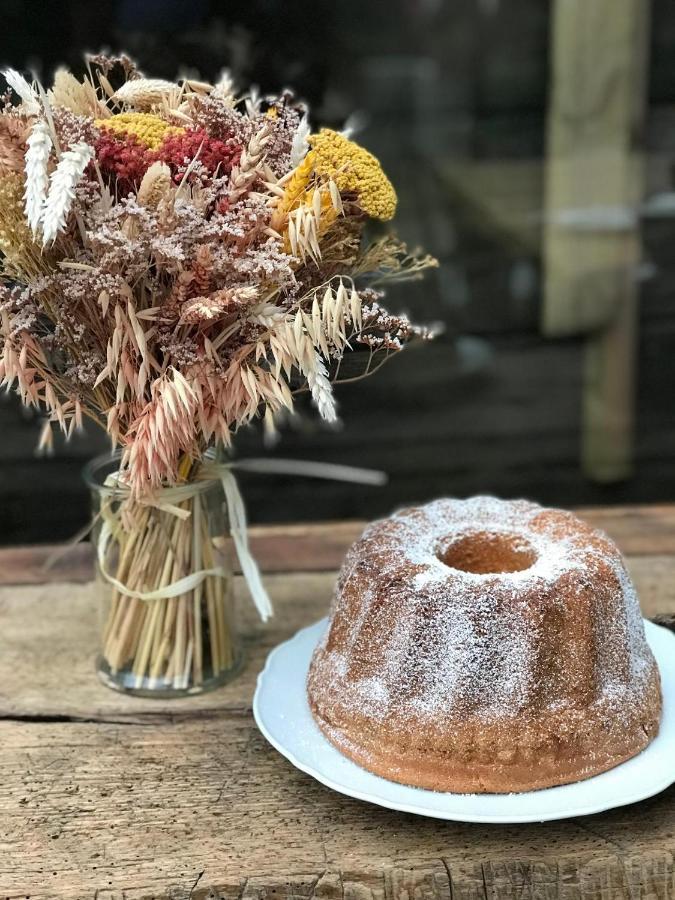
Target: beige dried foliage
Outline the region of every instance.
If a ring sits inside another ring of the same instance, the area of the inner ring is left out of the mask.
[[[251,287],[244,287],[235,289],[223,289],[213,292],[206,296],[193,297],[185,302],[181,311],[180,321],[185,324],[202,325],[211,324],[218,320],[238,312],[244,307],[255,301],[257,294],[256,289]]]
[[[229,424],[228,435],[231,428],[235,429],[249,422],[258,415],[261,406],[269,407],[274,414],[283,408],[293,410],[293,398],[287,383],[273,374],[265,367],[237,358],[230,365],[224,374],[223,380],[219,384],[216,396],[223,422]]]
[[[26,148],[25,143],[30,127],[28,121],[20,117],[8,114],[0,114],[0,176],[12,173],[18,173],[23,172],[25,164],[25,154]]]
[[[78,115],[98,118],[106,118],[110,116],[110,112],[104,102],[100,100],[96,90],[87,77],[81,82],[65,69],[58,69],[55,74],[53,86],[48,93],[49,102],[54,107],[62,107]]]
[[[161,233],[167,234],[173,231],[176,226],[178,221],[175,210],[174,199],[172,196],[165,196],[160,199],[157,206],[158,218],[158,225]]]
[[[190,185],[186,180],[178,190],[177,195],[183,198],[202,214],[204,215],[211,202],[209,194],[201,184],[197,183]]]
[[[36,338],[23,329],[16,331],[7,312],[3,311],[0,317],[0,383],[8,389],[14,388],[24,404],[38,409],[42,407],[47,413],[47,423],[57,423],[65,436],[71,437],[76,428],[82,427],[83,407],[78,397],[58,396],[50,377],[46,356],[40,344]],[[51,436],[44,427],[40,440],[40,449],[48,450],[51,443]]]
[[[174,188],[171,175],[171,171],[168,165],[160,161],[156,161],[146,171],[141,181],[136,199],[140,205],[150,209],[157,209],[160,203],[165,200],[170,202],[174,193]]]
[[[248,145],[241,154],[239,165],[233,168],[230,177],[230,186],[228,197],[230,203],[234,203],[245,194],[256,180],[263,178],[262,166],[265,148],[272,138],[272,126],[266,122],[261,129],[251,137]]]
[[[341,278],[312,290],[301,300],[295,312],[287,314],[281,321],[268,310],[253,309],[250,321],[269,327],[269,332],[260,343],[269,347],[270,360],[275,377],[280,377],[282,373],[289,379],[294,369],[305,375],[314,400],[322,415],[330,421],[335,419],[335,410],[321,358],[340,357],[347,348],[350,338],[362,330],[362,302],[354,286]]]
[[[318,263],[322,256],[321,241],[339,217],[345,215],[339,191],[333,180],[310,186],[311,168],[304,163],[296,171],[287,184],[281,196],[275,196],[272,201],[273,211],[271,222],[272,226],[282,237],[285,251],[305,262],[308,258]]]
[[[223,69],[220,74],[219,78],[213,86],[212,95],[217,98],[226,105],[232,108],[236,105],[236,87],[231,72],[227,69]]]
[[[58,234],[66,228],[75,197],[75,188],[84,175],[87,167],[94,157],[94,148],[84,142],[78,142],[62,153],[56,167],[50,177],[49,191],[45,203],[41,221],[43,246],[47,246],[53,243]]]
[[[122,233],[129,239],[131,240],[138,236],[141,229],[135,216],[126,216],[122,222],[121,229]]]
[[[203,295],[208,295],[211,291],[211,286],[213,266],[213,256],[211,248],[208,244],[202,244],[197,249],[191,271],[193,276],[192,286],[194,294]]]
[[[0,370],[3,385],[7,388],[14,387],[25,405],[38,408],[41,402],[45,402],[45,386],[34,363],[40,352],[33,337],[24,331],[14,334],[7,316],[3,312],[1,333],[3,338],[2,347],[2,355],[0,359]]]
[[[174,483],[178,478],[178,469],[182,454],[192,454],[197,452],[194,424],[198,396],[185,378],[174,367],[152,382],[150,401],[144,405],[139,414],[129,427],[122,456],[122,469],[132,469],[136,475],[131,488],[137,495],[160,485],[163,476],[168,476]]]
[[[151,79],[141,78],[128,81],[115,92],[112,99],[127,106],[139,111],[148,111],[161,104],[172,97],[177,97],[180,89],[175,83],[160,79]]]
[[[178,274],[169,294],[161,307],[161,320],[166,323],[171,323],[177,321],[180,317],[180,313],[182,306],[191,292],[192,282],[194,277],[192,271],[183,271]]]
[[[377,280],[371,280],[372,285],[386,281],[401,281],[419,278],[426,269],[439,267],[438,260],[428,254],[423,256],[408,252],[406,244],[394,236],[388,235],[367,246],[359,255],[354,264],[352,273],[355,277],[363,273],[378,273]]]
[[[354,339],[373,348],[395,346],[385,329],[397,321],[378,308],[363,321],[361,298],[350,276],[386,277],[415,275],[427,262],[408,257],[401,246],[388,239],[361,251],[364,218],[349,193],[339,193],[336,179],[317,171],[314,151],[307,152],[307,122],[293,134],[294,115],[282,115],[289,98],[278,98],[275,121],[261,113],[262,99],[253,93],[239,105],[227,77],[214,86],[188,79],[180,83],[134,77],[115,93],[103,73],[111,70],[103,59],[92,84],[60,71],[47,99],[41,91],[28,147],[23,145],[28,118],[0,113],[0,197],[0,245],[9,279],[31,285],[59,264],[59,287],[42,278],[39,291],[40,318],[34,321],[31,295],[15,294],[6,306],[10,331],[0,335],[7,350],[0,366],[0,376],[12,375],[27,403],[39,403],[53,421],[70,433],[83,412],[105,425],[114,443],[124,447],[124,466],[135,497],[190,474],[214,439],[229,444],[236,429],[261,414],[270,426],[278,413],[292,409],[294,392],[308,389],[323,418],[336,418],[330,377]],[[89,166],[93,149],[81,143],[60,153],[50,106],[93,119],[125,112],[150,112],[170,123],[189,126],[195,120],[223,134],[225,124],[244,146],[239,163],[226,178],[211,178],[195,162],[177,187],[168,164],[157,161],[148,168],[136,191],[136,203],[153,214],[116,207],[128,192],[102,155]],[[64,297],[75,301],[66,308],[75,332],[60,339],[68,367],[37,359],[35,348],[6,338],[24,328],[41,336],[46,322],[59,324]],[[54,246],[36,247],[30,228],[49,242],[56,237]],[[114,229],[121,228],[134,248],[114,239]],[[293,170],[283,175],[292,141]],[[20,85],[31,103],[34,88]],[[67,273],[82,273],[68,283]]]
[[[305,376],[314,403],[319,413],[324,420],[330,423],[337,421],[337,413],[335,401],[331,384],[326,367],[319,354],[315,352],[312,362],[302,370]]]
[[[170,124],[178,127],[189,128],[193,127],[194,123],[188,106],[185,102],[174,106],[175,101],[170,98],[162,102],[158,111],[160,116]]]
[[[199,95],[209,95],[213,90],[213,86],[211,83],[188,77],[183,80],[182,85],[185,93],[191,93]]]

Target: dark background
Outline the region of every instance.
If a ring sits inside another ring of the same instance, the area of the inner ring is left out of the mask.
[[[375,516],[402,504],[444,494],[491,492],[504,496],[524,495],[547,503],[566,505],[675,500],[675,344],[673,228],[669,217],[643,221],[644,260],[640,270],[639,363],[633,473],[622,481],[602,485],[585,476],[580,465],[580,445],[583,339],[547,340],[540,331],[541,283],[540,237],[535,215],[528,241],[476,210],[462,189],[463,163],[487,162],[503,216],[526,201],[535,214],[541,203],[541,185],[522,191],[510,176],[513,161],[542,161],[549,80],[550,4],[541,0],[408,0],[327,2],[170,0],[75,2],[13,2],[1,1],[0,62],[49,78],[58,63],[81,69],[82,50],[126,49],[149,75],[172,78],[185,68],[211,79],[227,64],[243,86],[252,80],[265,92],[291,86],[312,105],[313,122],[340,126],[354,112],[358,140],[378,154],[401,195],[396,227],[403,238],[436,254],[442,265],[421,283],[392,291],[389,303],[420,321],[443,320],[447,329],[434,345],[406,351],[372,379],[338,390],[343,427],[333,432],[304,412],[289,426],[274,451],[264,449],[256,428],[240,434],[237,447],[243,457],[272,451],[275,455],[380,467],[390,472],[390,485],[381,489],[250,474],[242,479],[253,522]],[[107,447],[103,435],[79,436],[47,460],[33,457],[40,422],[5,395],[0,400],[0,544],[66,539],[86,520],[88,500],[79,475],[84,460]],[[668,0],[652,3],[647,124],[641,140],[649,160],[658,158],[659,190],[669,190],[675,141],[675,11]]]

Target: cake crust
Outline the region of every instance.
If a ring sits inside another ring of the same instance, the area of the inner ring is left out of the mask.
[[[568,513],[521,501],[474,498],[468,501],[442,500],[372,524],[348,553],[336,587],[330,625],[314,654],[308,677],[308,697],[313,716],[326,737],[344,754],[363,767],[390,780],[439,791],[500,793],[532,790],[581,780],[612,768],[643,750],[658,732],[662,704],[658,669],[646,641],[637,599],[620,554],[611,540]]]

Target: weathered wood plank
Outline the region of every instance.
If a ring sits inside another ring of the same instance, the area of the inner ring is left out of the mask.
[[[190,898],[240,900],[439,900],[517,898],[564,900],[608,898],[668,898],[674,896],[675,796],[672,789],[646,802],[593,817],[553,823],[498,828],[429,820],[385,810],[336,795],[293,768],[266,743],[253,724],[250,707],[256,676],[270,647],[326,612],[334,580],[333,571],[266,576],[278,616],[266,627],[257,622],[240,578],[236,587],[249,654],[242,676],[216,693],[188,700],[168,702],[125,697],[99,686],[93,672],[97,616],[90,585],[68,583],[1,587],[0,598],[0,898],[134,900]],[[675,557],[642,555],[628,558],[645,614],[675,612]],[[629,535],[640,531],[640,516],[635,513]],[[663,523],[649,511],[645,521]]]
[[[304,626],[326,614],[335,580],[335,572],[271,575],[266,578],[277,615],[265,626],[258,621],[242,580],[237,578],[237,596],[241,625],[247,649],[247,663],[238,678],[217,692],[181,701],[163,701],[127,697],[104,688],[93,675],[97,636],[97,613],[95,595],[91,585],[62,584],[0,587],[0,616],[3,622],[0,637],[0,717],[72,717],[81,719],[150,722],[200,715],[210,715],[222,709],[248,710],[257,675],[269,650]],[[629,568],[636,584],[644,614],[649,617],[675,612],[675,558],[668,556],[628,557]]]
[[[484,235],[498,243],[500,249],[536,258],[539,254],[541,237],[541,218],[540,213],[543,189],[543,165],[540,159],[471,159],[467,161],[443,163],[439,168],[439,176],[455,204],[459,204],[463,214],[462,225],[472,227],[479,227]]]
[[[361,534],[365,523],[358,520],[251,527],[251,546],[262,570],[267,573],[330,571],[338,568],[348,547]],[[675,554],[675,505],[649,505],[644,506],[584,508],[576,512],[595,527],[603,529],[617,542],[624,553],[634,556]],[[92,576],[92,552],[89,544],[80,544],[64,552],[64,545],[40,545],[0,548],[0,585],[55,583],[66,581],[78,583],[89,581]]]
[[[616,541],[623,553],[631,556],[675,554],[675,506],[654,504],[642,506],[592,507],[577,509],[577,513],[594,527],[604,530]]]
[[[325,571],[337,568],[347,548],[363,530],[364,522],[347,520],[317,524],[294,524],[251,528],[250,533],[252,550],[262,570],[270,573],[298,571]],[[0,548],[0,584],[34,584],[65,581],[80,583],[92,579],[93,555],[90,544],[83,543],[66,550],[64,545],[40,545]]]
[[[636,362],[638,311],[634,272],[630,271],[630,296],[623,296],[617,315],[606,329],[587,340],[584,370],[586,375],[582,403],[583,420],[581,454],[582,471],[598,483],[614,483],[629,478],[634,468],[634,443],[636,381],[638,374]]]
[[[673,790],[635,806],[577,820],[497,828],[431,820],[393,812],[336,795],[291,766],[268,745],[248,718],[223,714],[214,721],[191,720],[177,725],[55,724],[0,724],[3,753],[0,759],[0,889],[3,897],[74,898],[94,897],[97,889],[128,900],[187,897],[193,884],[201,890],[195,896],[242,896],[309,898],[322,873],[339,875],[321,886],[328,897],[343,884],[346,898],[450,898],[447,872],[453,881],[453,896],[582,898],[671,897],[675,810]]]
[[[267,626],[260,623],[241,579],[236,584],[239,619],[245,642],[246,662],[243,672],[234,680],[216,692],[189,699],[168,702],[127,697],[103,687],[94,675],[97,634],[96,595],[92,585],[60,584],[0,588],[0,615],[2,622],[0,639],[0,717],[73,717],[82,719],[153,722],[228,709],[241,712],[249,709],[256,678],[267,654],[274,645],[326,613],[334,582],[334,572],[289,576],[270,576],[266,580],[277,615]]]

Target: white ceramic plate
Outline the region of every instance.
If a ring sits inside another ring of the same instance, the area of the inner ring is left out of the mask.
[[[638,756],[607,772],[574,784],[517,794],[459,794],[435,792],[397,784],[370,773],[346,758],[327,741],[313,720],[307,701],[305,683],[312,652],[328,623],[325,619],[301,631],[271,652],[259,677],[253,703],[256,723],[267,740],[295,766],[335,791],[391,809],[449,820],[486,823],[512,823],[545,821],[595,813],[641,800],[662,791],[675,781],[675,636],[664,628],[645,621],[647,638],[660,668],[664,703],[663,716],[659,736]]]

